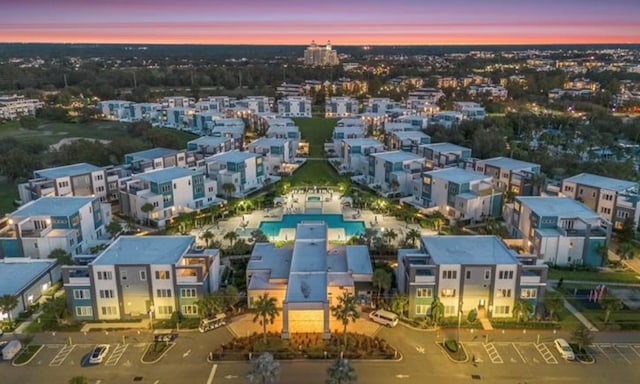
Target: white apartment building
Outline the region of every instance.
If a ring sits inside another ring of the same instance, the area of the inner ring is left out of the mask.
[[[264,187],[264,183],[270,170],[265,169],[264,159],[262,155],[234,150],[227,152],[218,154],[205,158],[207,175],[211,178],[217,180],[219,188],[218,193],[231,196],[244,197],[246,194]],[[232,192],[228,193],[224,191],[224,184],[233,184],[236,189]]]
[[[108,100],[106,101],[101,101],[97,103],[97,109],[100,111],[103,118],[108,120],[123,121],[132,121],[132,112],[130,107],[134,104],[133,102],[124,100]]]
[[[407,102],[407,108],[414,109],[410,107],[414,100],[420,100],[427,103],[432,104],[437,104],[439,100],[446,96],[441,90],[434,88],[419,88],[413,90],[408,93]]]
[[[486,112],[484,108],[479,104],[475,102],[454,102],[454,110],[461,113],[465,119],[474,120],[483,120],[486,116]]]
[[[329,66],[338,65],[339,61],[337,51],[333,49],[330,41],[327,42],[326,46],[322,46],[318,45],[315,41],[312,41],[309,47],[305,50],[304,55],[304,64],[312,66]]]
[[[455,111],[441,111],[436,113],[430,117],[429,124],[434,124],[441,125],[446,128],[450,128],[455,126],[459,124],[464,118],[463,113]]]
[[[225,152],[239,148],[236,147],[236,141],[232,138],[207,136],[202,136],[187,143],[187,151],[195,154],[197,160],[201,160],[202,158],[216,154]]]
[[[399,150],[417,153],[419,145],[429,144],[431,141],[431,137],[421,131],[393,131],[386,135],[385,138],[388,150]]]
[[[451,143],[444,142],[440,143],[427,144],[418,146],[417,154],[423,156],[426,160],[425,166],[428,171],[435,168],[444,168],[452,166],[463,166],[466,160],[471,159],[471,149],[466,147],[459,146]]]
[[[226,110],[230,107],[231,103],[231,99],[227,96],[210,96],[205,98],[201,98],[195,105],[196,110],[200,112],[214,112],[224,114]]]
[[[285,117],[312,117],[312,105],[311,101],[308,97],[298,96],[290,96],[285,98],[278,101],[278,115]]]
[[[374,153],[369,155],[369,169],[367,174],[366,181],[370,188],[385,196],[408,196],[412,191],[412,182],[414,175],[419,174],[423,171],[424,163],[424,158],[416,154],[402,151],[390,151],[386,152]]]
[[[190,126],[190,122],[196,110],[192,107],[171,107],[169,108],[163,108],[161,111],[161,116],[160,118],[162,126],[168,128],[181,129],[186,129]]]
[[[365,175],[368,173],[369,165],[369,156],[374,153],[384,152],[384,144],[373,138],[350,138],[346,139],[341,139],[334,141],[337,145],[341,164],[339,166],[339,170],[342,172],[351,172],[357,175]]]
[[[16,96],[18,95],[8,96],[0,96],[0,120],[13,120],[18,119],[23,116],[35,116],[37,110],[43,107],[44,103],[37,99],[28,99],[23,96]]]
[[[158,147],[152,149],[131,153],[125,155],[125,165],[130,167],[133,172],[145,172],[153,169],[157,169],[175,167],[187,167],[187,157],[186,150],[177,150]]]
[[[163,97],[160,102],[164,109],[173,108],[187,108],[195,106],[195,99],[187,97],[179,96],[170,96],[168,97]]]
[[[471,85],[467,91],[469,96],[473,97],[482,96],[487,96],[492,99],[496,99],[503,100],[508,97],[508,93],[507,89],[499,85],[491,84],[482,84],[480,85]]]
[[[247,152],[259,154],[264,157],[264,161],[268,164],[267,168],[277,173],[276,171],[281,169],[282,165],[295,162],[296,151],[297,149],[292,140],[284,138],[274,138],[262,137],[250,143],[248,146]]]
[[[325,110],[325,117],[328,118],[351,117],[357,115],[359,112],[359,105],[358,100],[348,97],[332,97],[326,101]]]
[[[537,164],[514,159],[506,157],[497,157],[483,160],[473,159],[469,160],[465,165],[465,169],[470,169],[487,175],[492,176],[495,186],[502,191],[509,191],[515,195],[528,196],[532,196],[539,195],[542,186],[535,183],[536,176],[540,174],[541,166]]]
[[[392,110],[397,109],[402,107],[401,103],[394,101],[389,98],[370,98],[366,101],[365,108],[365,112],[372,113],[380,113],[385,114],[392,111]]]

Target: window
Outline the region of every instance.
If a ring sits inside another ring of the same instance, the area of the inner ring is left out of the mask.
[[[100,298],[105,299],[109,299],[114,297],[114,291],[110,289],[106,289],[108,290],[99,290],[99,294]]]
[[[457,279],[457,271],[453,270],[444,270],[442,273],[442,278],[445,279]]]
[[[111,280],[113,279],[113,275],[111,271],[98,271],[97,274],[98,280]]]
[[[469,279],[471,279],[471,272],[472,271],[468,270],[466,272],[466,277],[467,281]]]
[[[523,288],[522,290],[521,288],[521,293],[520,297],[524,299],[532,298],[536,298],[537,296],[537,289],[533,288]]]
[[[160,315],[168,315],[173,313],[173,307],[171,306],[157,306],[157,313]]]
[[[84,317],[93,316],[92,306],[79,306],[77,307],[75,307],[75,312],[76,316],[80,317]]]
[[[155,201],[153,203],[153,207],[155,208],[159,207],[159,202]]]
[[[415,315],[427,315],[428,306],[426,305],[416,305],[415,310]]]
[[[89,289],[74,289],[73,291],[73,295],[74,299],[78,299],[80,300],[85,299],[89,299],[91,298],[90,291]]]
[[[105,187],[103,186],[97,186],[96,189],[97,192],[103,192],[105,191]]]
[[[511,297],[511,289],[497,289],[496,294],[497,297],[504,297],[508,298]]]
[[[488,270],[488,269],[484,271],[484,279],[486,280],[490,280],[491,276],[491,270]]]
[[[454,289],[442,289],[441,292],[440,296],[443,297],[455,297],[456,293],[456,290]]]
[[[180,291],[181,297],[185,298],[196,297],[196,289],[194,288],[182,288]]]
[[[96,181],[103,180],[103,175],[99,174],[95,176],[95,179]]]
[[[613,199],[613,195],[611,194],[603,194],[603,199],[607,201],[612,201]]]
[[[502,280],[508,280],[513,279],[514,273],[513,271],[499,271],[498,278]]]
[[[455,307],[456,306],[445,306],[444,311],[445,316],[451,316],[456,314]]]
[[[163,271],[155,271],[155,278],[158,280],[169,280],[170,278],[170,271],[166,270],[161,270]]]
[[[432,289],[430,288],[417,288],[416,292],[416,296],[419,297],[432,297]]]
[[[494,310],[494,313],[497,314],[509,314],[510,310],[510,307],[508,306],[496,306]]]
[[[147,275],[145,270],[141,270],[140,272],[139,270],[139,276],[141,281],[146,281],[147,279]]]
[[[172,293],[170,289],[157,289],[157,297],[171,297],[172,295]]]
[[[117,307],[115,306],[102,306],[101,309],[102,315],[117,315]]]
[[[122,280],[127,280],[127,271],[120,271],[121,279]]]
[[[611,208],[602,207],[600,210],[600,213],[609,215],[610,213],[611,215]]]
[[[198,313],[198,309],[196,305],[183,305],[182,308],[182,313],[186,315],[194,315]]]
[[[618,211],[616,216],[619,218],[624,219],[628,218],[629,216],[629,212],[623,211]]]

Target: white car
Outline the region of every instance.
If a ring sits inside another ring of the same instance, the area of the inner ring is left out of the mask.
[[[105,344],[100,344],[95,347],[92,351],[90,357],[90,361],[89,359],[90,364],[100,364],[106,356],[108,353],[109,349],[109,345]]]
[[[569,344],[565,339],[559,338],[554,341],[554,344],[556,348],[561,355],[565,360],[575,360],[575,355],[573,351],[573,350]]]

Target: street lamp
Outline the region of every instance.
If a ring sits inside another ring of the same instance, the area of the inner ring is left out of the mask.
[[[461,343],[460,342],[460,334],[461,322],[463,313],[462,306],[462,300],[459,304],[458,313],[458,318],[457,337],[457,344]]]

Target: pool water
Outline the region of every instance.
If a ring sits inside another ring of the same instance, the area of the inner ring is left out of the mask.
[[[344,221],[342,214],[285,214],[281,221],[262,221],[259,226],[259,229],[267,236],[278,236],[281,228],[290,228],[295,229],[298,223],[305,221],[322,221],[326,222],[329,228],[343,228],[347,237],[355,236],[363,234],[365,230],[365,226],[363,221]]]
[[[313,202],[316,201],[321,201],[321,197],[319,196],[308,196],[307,199],[307,201]]]

